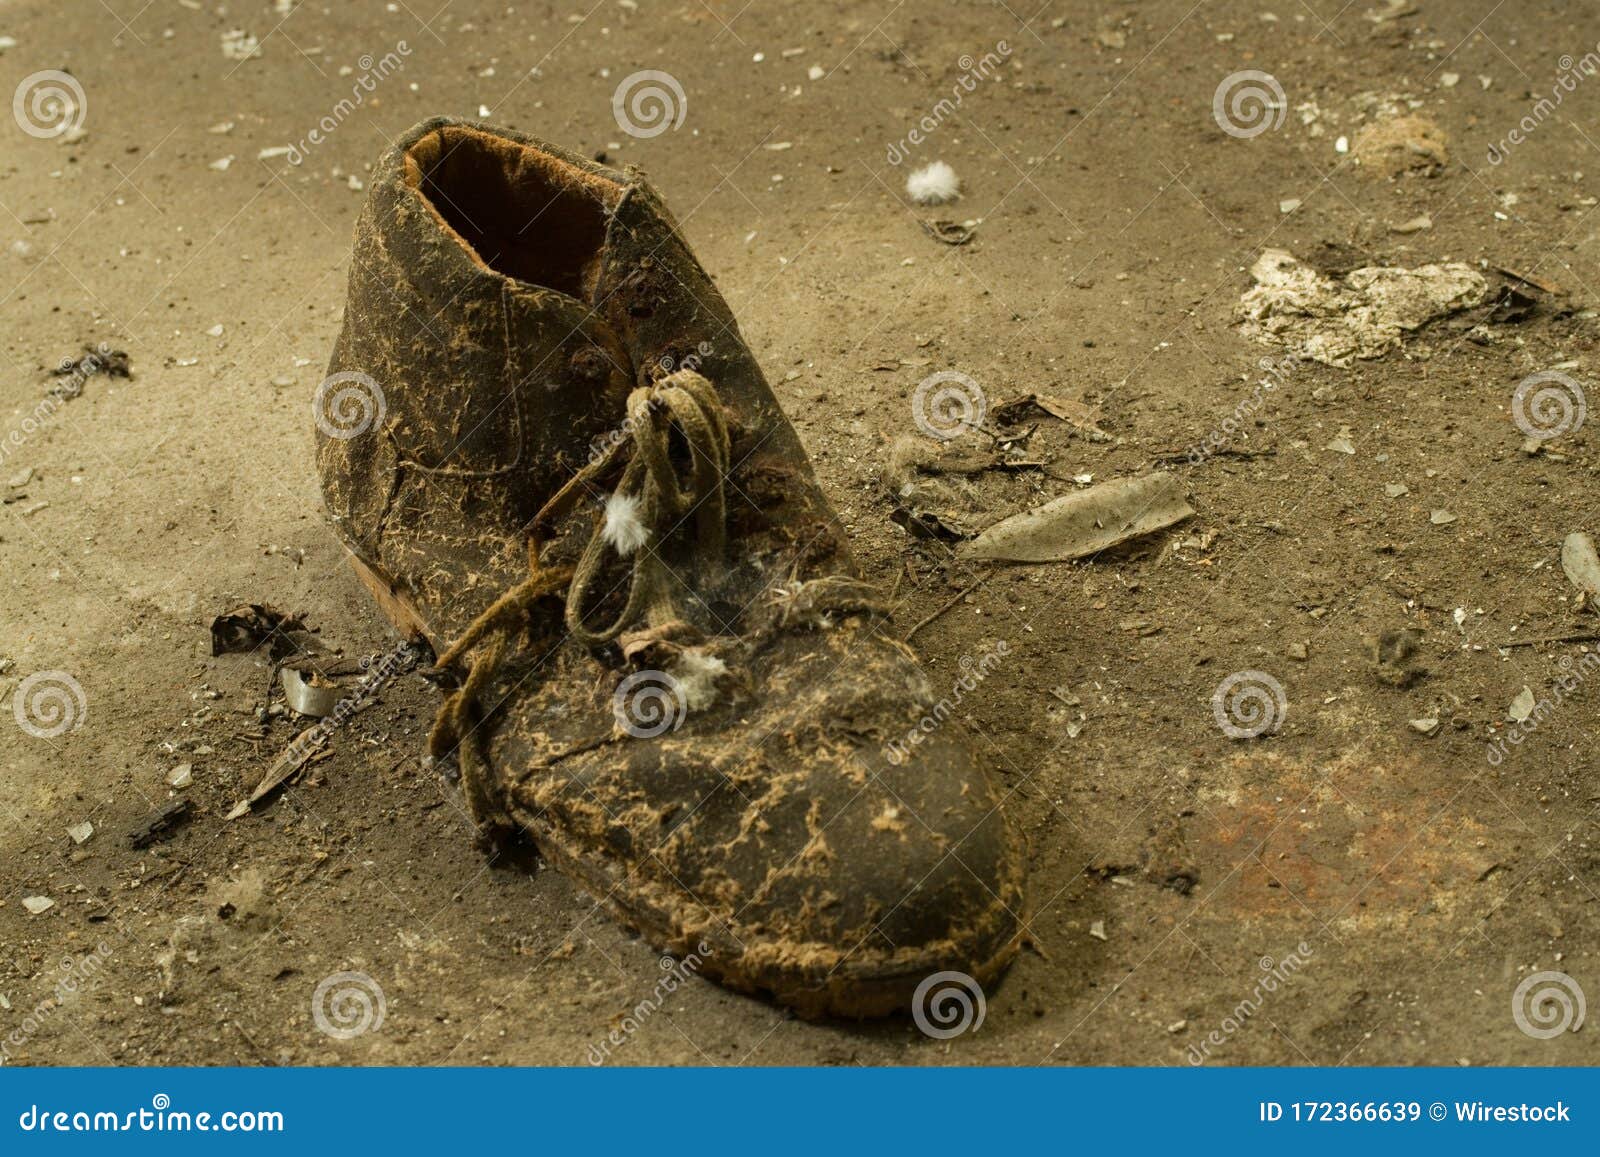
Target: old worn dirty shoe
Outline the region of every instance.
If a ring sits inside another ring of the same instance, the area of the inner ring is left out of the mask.
[[[431,743],[438,756],[459,755],[465,798],[485,828],[526,831],[545,856],[661,949],[692,957],[700,971],[737,989],[769,993],[805,1014],[879,1015],[906,1006],[924,978],[950,970],[987,985],[1015,954],[1024,861],[996,785],[956,723],[947,723],[914,656],[885,632],[885,600],[855,572],[839,525],[733,318],[656,195],[636,172],[617,173],[522,135],[463,120],[434,119],[414,128],[379,162],[357,229],[344,324],[317,400],[318,458],[328,512],[388,618],[433,645],[447,693]]]

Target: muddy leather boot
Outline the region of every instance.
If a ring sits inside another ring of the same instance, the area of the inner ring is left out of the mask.
[[[1024,859],[993,780],[940,699],[949,696],[885,630],[885,599],[856,575],[841,528],[731,314],[654,192],[636,172],[618,173],[512,131],[438,118],[414,127],[380,162],[358,222],[344,324],[317,400],[318,456],[327,510],[389,620],[432,644],[447,694],[430,744],[436,756],[458,755],[465,799],[485,829],[526,832],[544,856],[655,945],[734,989],[767,993],[805,1015],[879,1016],[907,1006],[921,981],[942,970],[992,982],[1016,952]]]

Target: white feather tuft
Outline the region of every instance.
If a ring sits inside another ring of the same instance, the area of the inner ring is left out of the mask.
[[[620,556],[627,557],[647,544],[650,534],[641,517],[639,500],[634,496],[618,492],[610,495],[606,500],[603,530],[604,539]]]
[[[681,653],[673,667],[671,673],[678,682],[678,688],[687,706],[692,710],[700,710],[713,704],[717,697],[717,681],[730,673],[724,660],[699,648],[688,648]]]
[[[943,161],[936,161],[911,173],[908,177],[906,185],[907,193],[916,203],[928,205],[941,204],[956,199],[959,194],[960,180],[951,166]]]

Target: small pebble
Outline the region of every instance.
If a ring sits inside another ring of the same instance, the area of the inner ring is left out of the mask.
[[[55,906],[55,901],[51,898],[40,895],[24,896],[21,902],[25,910],[32,915],[39,915]]]

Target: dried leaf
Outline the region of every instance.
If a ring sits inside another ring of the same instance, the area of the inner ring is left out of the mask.
[[[1006,519],[990,527],[959,552],[966,558],[1027,562],[1068,561],[1100,552],[1121,542],[1160,530],[1192,516],[1195,512],[1186,500],[1184,485],[1171,473],[1159,473],[1099,484]]]
[[[1563,544],[1561,555],[1562,566],[1568,578],[1585,596],[1586,600],[1600,600],[1600,558],[1597,553],[1595,544],[1591,537],[1580,532],[1568,534]]]
[[[305,624],[298,616],[281,612],[269,604],[242,604],[215,618],[211,625],[213,656],[229,653],[254,651],[265,640],[289,631],[305,630]]]

